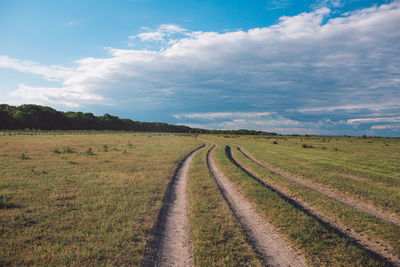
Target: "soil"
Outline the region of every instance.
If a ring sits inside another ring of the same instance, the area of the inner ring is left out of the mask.
[[[188,206],[188,176],[190,164],[194,156],[204,145],[203,145],[188,155],[177,169],[167,191],[155,231],[155,237],[153,241],[150,245],[151,255],[149,255],[145,266],[193,266],[193,255],[192,246],[190,242],[190,226]]]

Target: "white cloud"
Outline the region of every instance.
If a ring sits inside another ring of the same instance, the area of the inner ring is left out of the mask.
[[[384,118],[364,118],[350,119],[346,121],[350,124],[361,123],[366,123],[383,122],[390,122],[388,123],[396,122],[400,122],[400,117],[388,117]]]
[[[373,125],[371,128],[371,129],[376,130],[389,130],[387,129],[394,130],[398,130],[400,129],[400,125]]]
[[[226,118],[230,118],[239,117],[244,118],[265,117],[270,115],[274,113],[268,112],[208,112],[204,113],[196,113],[180,114],[174,115],[174,117],[180,119],[184,118],[195,119],[205,119],[209,120]]]
[[[65,87],[61,88],[41,87],[32,87],[22,84],[20,84],[17,90],[13,91],[11,94],[11,96],[17,97],[19,101],[26,101],[30,103],[39,103],[43,104],[48,103],[59,104],[64,105],[70,107],[77,107],[81,105],[79,104],[85,103],[85,104],[102,101],[105,99],[101,96],[88,93],[81,89],[77,88],[71,88]]]
[[[176,34],[183,34],[188,31],[187,30],[177,25],[171,24],[161,24],[156,30],[152,30],[146,27],[143,27],[144,32],[140,33],[136,35],[129,36],[129,39],[133,40],[138,38],[142,41],[155,41],[168,43],[171,40],[166,40],[168,39],[172,36]]]
[[[165,36],[165,34],[161,32],[144,32],[146,33],[141,33],[134,37],[138,37],[139,38],[143,41],[163,41]],[[133,39],[132,37],[131,39]]]
[[[74,69],[66,67],[60,66],[44,66],[36,63],[36,62],[24,60],[14,59],[7,56],[0,56],[0,68],[7,68],[16,70],[22,72],[31,73],[43,76],[45,79],[53,81],[62,81],[74,75]]]
[[[171,24],[162,24],[158,29],[159,31],[163,32],[172,33],[170,34],[175,33],[183,32],[187,31],[187,30],[177,25]]]

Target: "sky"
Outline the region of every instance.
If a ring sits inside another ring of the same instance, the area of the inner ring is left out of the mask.
[[[58,110],[91,112],[97,115],[110,114],[141,121],[158,121],[210,129],[250,129],[287,134],[358,135],[400,136],[400,0],[379,1],[365,0],[312,0],[192,1],[121,0],[117,1],[97,0],[76,1],[72,0],[0,0],[0,102],[13,105],[36,104],[50,106]]]

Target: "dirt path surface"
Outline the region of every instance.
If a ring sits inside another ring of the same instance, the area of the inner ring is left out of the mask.
[[[281,176],[304,186],[327,196],[349,206],[354,208],[358,210],[372,215],[385,221],[393,224],[400,227],[400,219],[396,217],[386,213],[380,210],[376,207],[348,197],[337,193],[319,184],[314,183],[303,179],[285,172],[267,164],[261,162],[248,152],[242,148],[238,146],[238,150],[244,154],[248,158],[258,165],[267,169],[272,172]]]
[[[240,194],[218,168],[215,163],[213,158],[213,154],[216,147],[214,146],[209,152],[207,156],[207,160],[211,174],[213,175],[221,192],[228,203],[235,216],[243,227],[248,238],[257,252],[261,255],[265,264],[269,266],[306,266],[305,258],[300,254],[295,252],[278,233],[276,229],[270,224],[266,222],[255,212],[251,206]]]
[[[164,205],[161,210],[154,240],[151,246],[152,254],[144,265],[147,266],[193,266],[193,262],[192,247],[190,243],[190,226],[188,210],[188,176],[190,164],[195,155],[204,145],[192,152],[186,157],[175,173],[174,177],[169,186],[165,199]]]
[[[400,258],[390,252],[390,247],[382,242],[374,240],[369,237],[359,233],[352,229],[334,220],[328,216],[320,212],[289,192],[272,184],[265,181],[256,175],[244,166],[240,165],[231,152],[229,146],[227,146],[227,155],[233,163],[247,173],[247,174],[258,182],[275,191],[288,201],[294,205],[295,207],[312,216],[325,226],[332,230],[337,234],[346,238],[357,246],[366,250],[374,257],[379,258],[385,261],[390,265],[396,266],[400,266]],[[243,149],[240,151],[252,160],[251,155]]]

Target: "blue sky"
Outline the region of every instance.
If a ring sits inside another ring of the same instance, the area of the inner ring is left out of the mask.
[[[375,135],[400,136],[400,1],[332,0],[297,1],[292,0],[238,1],[167,1],[135,0],[113,1],[41,1],[16,1],[0,0],[0,102],[17,105],[27,103],[47,105],[57,109],[92,112],[98,115],[108,113],[136,120],[166,122],[204,128],[231,129],[247,128],[289,134]]]

